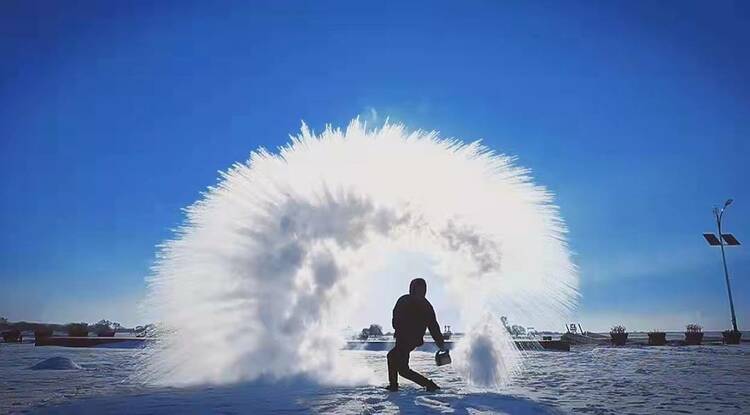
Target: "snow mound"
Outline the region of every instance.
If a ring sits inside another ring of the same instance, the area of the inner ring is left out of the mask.
[[[42,361],[29,368],[32,370],[79,370],[83,368],[69,358],[59,357],[53,357]]]

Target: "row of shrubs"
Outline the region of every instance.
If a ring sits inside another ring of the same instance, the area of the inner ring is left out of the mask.
[[[87,323],[71,323],[65,326],[65,330],[70,337],[87,337],[89,333],[93,333],[100,337],[113,337],[115,334],[115,329],[107,324],[98,324],[90,325]],[[52,328],[48,326],[44,326],[37,328],[34,332],[36,337],[47,337],[52,336],[53,332]]]
[[[685,345],[701,345],[704,334],[700,325],[694,324],[687,324],[685,333]],[[624,326],[618,325],[610,329],[611,342],[615,345],[624,345],[628,339],[628,334]],[[666,333],[661,331],[652,331],[648,333],[648,345],[659,346],[666,344]],[[726,344],[739,344],[742,332],[730,330],[722,331],[723,341]]]
[[[87,337],[91,331],[99,337],[114,337],[116,330],[111,325],[107,324],[98,323],[90,326],[88,323],[71,323],[65,326],[65,330],[70,337]],[[22,342],[22,331],[16,328],[2,332],[2,337],[5,342]],[[53,335],[54,331],[52,326],[46,325],[38,325],[34,330],[35,338],[49,337]]]
[[[113,337],[119,331],[129,331],[118,323],[104,319],[92,324],[85,323],[71,323],[63,325],[50,323],[38,323],[22,321],[16,322],[9,322],[5,317],[0,317],[0,334],[4,342],[22,342],[23,338],[22,333],[24,332],[33,331],[36,338],[52,337],[55,332],[63,332],[72,337],[88,337],[90,333],[100,337]]]

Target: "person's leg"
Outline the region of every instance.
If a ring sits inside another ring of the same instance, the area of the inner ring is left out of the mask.
[[[409,354],[414,349],[413,347],[406,350],[404,350],[398,371],[401,376],[418,384],[423,387],[427,388],[429,390],[435,390],[439,388],[436,384],[427,378],[417,372],[410,369],[409,364]]]
[[[393,390],[397,390],[398,386],[398,370],[400,366],[400,361],[402,358],[402,353],[400,349],[398,343],[392,350],[388,352],[387,357],[388,372],[389,384],[389,389]]]

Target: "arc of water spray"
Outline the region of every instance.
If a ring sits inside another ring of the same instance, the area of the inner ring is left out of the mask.
[[[566,229],[549,192],[531,181],[528,170],[515,166],[512,158],[495,153],[480,143],[441,139],[436,132],[409,131],[402,125],[388,123],[372,130],[354,119],[344,131],[329,127],[317,136],[304,124],[301,132],[276,154],[261,149],[252,153],[248,162],[234,165],[199,201],[186,209],[186,220],[170,240],[161,245],[149,286],[148,308],[162,322],[160,340],[148,353],[144,371],[150,380],[170,384],[221,383],[252,379],[262,376],[281,377],[303,373],[325,382],[354,382],[367,378],[367,369],[356,372],[342,360],[342,312],[365,298],[359,287],[366,286],[384,246],[404,246],[424,252],[436,260],[435,273],[443,278],[448,291],[460,306],[465,327],[473,327],[454,357],[460,373],[471,383],[491,387],[504,384],[518,366],[519,356],[506,332],[488,316],[511,311],[529,318],[561,319],[576,300],[577,275],[565,242]]]

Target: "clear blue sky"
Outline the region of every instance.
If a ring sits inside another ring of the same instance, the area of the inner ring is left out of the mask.
[[[711,329],[729,328],[728,306],[719,253],[705,245],[700,232],[712,229],[711,207],[732,196],[736,201],[727,213],[726,228],[749,246],[728,250],[740,327],[750,327],[750,193],[748,164],[750,149],[750,7],[747,2],[457,2],[420,4],[331,2],[220,2],[99,2],[11,0],[0,3],[0,314],[12,319],[59,321],[109,319],[139,324],[136,312],[156,246],[182,219],[181,211],[232,162],[244,160],[258,145],[274,149],[298,129],[302,118],[318,131],[325,123],[344,124],[355,115],[377,113],[416,128],[434,129],[467,140],[482,138],[492,148],[514,155],[557,195],[581,272],[582,300],[576,316],[586,328],[604,329],[621,322],[634,329],[679,329],[693,320]]]

